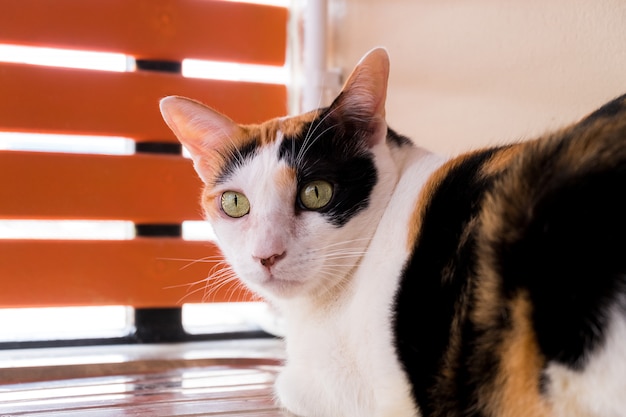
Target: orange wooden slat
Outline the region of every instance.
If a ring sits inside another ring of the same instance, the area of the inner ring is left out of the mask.
[[[287,93],[285,85],[274,85],[195,79],[169,74],[146,72],[121,73],[53,68],[14,64],[0,64],[0,131],[18,131],[126,136],[141,141],[150,140],[177,141],[161,118],[158,106],[159,99],[168,95],[183,95],[202,101],[241,123],[254,123],[286,114],[287,108]]]
[[[219,255],[219,251],[212,243],[184,241],[174,238],[139,238],[127,241],[72,241],[0,240],[0,307],[30,307],[98,305],[128,305],[136,307],[169,307],[179,305],[184,302],[221,302],[250,300],[249,296],[236,281],[224,284],[216,282],[209,288],[205,288],[205,281],[215,261],[212,257],[210,262],[192,262]]]
[[[191,161],[181,156],[153,155],[138,155],[121,156],[65,154],[10,151],[0,152],[0,219],[79,219],[130,220],[140,223],[173,223],[203,218],[199,202],[201,183],[193,170]]]
[[[50,1],[30,0],[1,0],[0,5],[0,43],[10,43],[117,52],[121,52],[137,57],[180,61],[184,58],[193,58],[244,62],[274,65],[282,65],[285,59],[287,20],[287,10],[283,8],[225,1],[193,0],[59,0]]]

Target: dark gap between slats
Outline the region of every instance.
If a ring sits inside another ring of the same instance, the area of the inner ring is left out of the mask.
[[[135,62],[137,70],[163,72],[181,74],[182,72],[182,62],[162,60],[136,59]]]
[[[140,343],[176,342],[186,340],[188,336],[184,329],[182,321],[182,307],[174,307],[170,308],[137,308],[134,312],[135,329],[134,338]],[[146,238],[171,237],[182,238],[182,224],[135,224],[136,236]],[[136,59],[136,71],[147,71],[162,72],[182,75],[182,62],[144,59]],[[135,152],[145,154],[159,154],[182,155],[182,146],[178,143],[154,141],[136,143]]]
[[[162,154],[169,154],[180,155],[182,152],[182,145],[179,143],[165,142],[151,141],[146,142],[137,142],[135,145],[135,153]]]
[[[188,338],[182,323],[182,307],[174,307],[172,308],[143,308],[135,309],[134,315],[135,321],[135,337],[139,343],[179,342]]]

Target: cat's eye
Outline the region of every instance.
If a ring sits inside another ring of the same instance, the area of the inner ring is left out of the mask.
[[[313,210],[321,209],[329,203],[333,195],[333,186],[328,182],[320,180],[316,180],[305,185],[300,192],[300,200],[303,206],[308,209]]]
[[[224,212],[229,216],[234,218],[238,218],[243,216],[249,213],[250,209],[250,205],[249,201],[245,195],[239,192],[233,191],[227,191],[222,194],[221,199],[221,205]]]

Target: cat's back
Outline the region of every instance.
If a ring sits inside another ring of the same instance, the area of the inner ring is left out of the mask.
[[[453,159],[436,172],[424,188],[410,224],[413,250],[404,268],[394,308],[394,329],[399,358],[411,381],[414,397],[425,415],[466,416],[621,415],[626,408],[626,382],[626,200],[626,96],[614,100],[575,125],[533,141],[473,152]]]

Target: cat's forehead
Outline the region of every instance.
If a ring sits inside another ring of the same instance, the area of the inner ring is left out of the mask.
[[[214,184],[224,183],[239,168],[243,166],[254,157],[262,153],[266,155],[271,154],[278,158],[278,148],[284,138],[293,138],[302,137],[311,124],[319,115],[318,110],[300,115],[272,119],[263,123],[254,125],[242,125],[237,137],[229,137],[228,143],[224,143],[226,148],[222,152],[222,157],[212,170],[215,175]]]
[[[259,145],[266,145],[274,142],[274,141],[283,137],[297,137],[301,135],[319,115],[319,111],[315,110],[310,112],[295,116],[291,116],[276,118],[257,125],[249,125],[243,126],[244,137],[242,139],[242,144],[249,142],[251,140],[257,141]]]
[[[296,137],[301,135],[310,125],[314,121],[318,118],[320,114],[320,110],[317,110],[296,116],[277,119],[280,126],[280,130],[284,136],[291,137]]]

